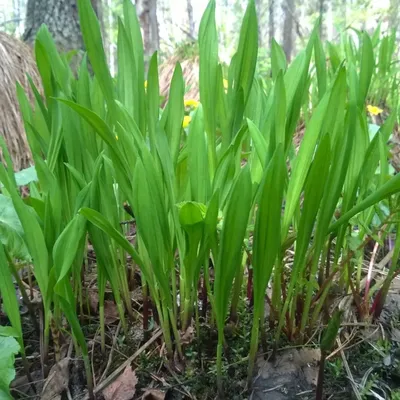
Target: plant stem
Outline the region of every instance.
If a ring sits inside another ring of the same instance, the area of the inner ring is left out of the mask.
[[[100,304],[99,307],[100,328],[101,342],[101,351],[104,356],[105,352],[105,319],[104,304]]]
[[[157,310],[159,315],[161,327],[162,327],[164,339],[167,351],[167,355],[169,359],[172,359],[173,355],[173,349],[171,336],[170,329],[169,319],[168,314],[168,310],[164,300],[162,303],[162,310],[158,301],[157,300],[156,304]]]
[[[321,358],[319,366],[318,377],[316,392],[316,396],[315,399],[318,400],[322,400],[323,398],[323,390],[324,372],[326,353],[323,351],[321,351]]]
[[[172,328],[175,338],[176,345],[177,347],[178,353],[181,359],[183,359],[183,354],[181,345],[180,341],[180,337],[179,332],[177,328],[176,317],[173,313],[173,312],[170,308],[169,312],[169,316],[171,320],[171,324]]]
[[[18,272],[17,267],[14,263],[10,255],[6,249],[4,249],[9,265],[10,270],[19,287],[23,300],[27,307],[29,312],[32,323],[36,332],[39,333],[40,329],[37,320],[33,306],[26,292],[25,287],[20,277]]]
[[[223,327],[221,330],[219,327],[218,331],[218,335],[217,356],[217,360],[216,364],[217,368],[217,382],[219,398],[223,399],[224,395],[223,391],[222,370],[222,358],[223,336]]]
[[[255,359],[258,347],[258,343],[259,337],[258,339],[259,331],[259,315],[258,310],[254,309],[253,320],[250,345],[249,359],[248,370],[248,387],[251,387],[252,383],[253,376],[253,372],[255,361]]]
[[[148,340],[149,332],[148,333],[149,325],[149,307],[148,288],[146,282],[144,278],[142,278],[142,282],[143,300],[143,324],[144,340]]]
[[[241,264],[237,271],[235,278],[235,282],[234,285],[232,298],[231,303],[231,308],[230,317],[231,321],[236,323],[238,318],[237,315],[237,310],[241,292],[243,281],[244,272],[244,268],[246,263],[246,259],[245,252],[242,257],[243,259]]]
[[[89,394],[89,398],[90,400],[94,399],[93,384],[92,371],[89,358],[87,354],[84,354],[83,357],[84,364],[86,376],[87,378],[87,383]]]

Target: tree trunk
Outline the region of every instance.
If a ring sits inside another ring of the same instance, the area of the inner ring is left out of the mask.
[[[137,6],[137,10],[143,33],[144,50],[147,61],[151,57],[153,53],[159,49],[159,29],[157,17],[157,0],[137,0],[136,4]]]
[[[79,50],[84,49],[84,45],[80,29],[77,5],[76,0],[28,0],[27,7],[25,29],[23,36],[23,40],[31,45],[34,43],[37,32],[42,24],[46,24],[59,50],[66,52],[73,50]],[[92,5],[101,22],[101,5],[99,0],[92,0]]]
[[[325,17],[327,5],[327,0],[319,0],[319,7],[320,27],[320,34],[321,40],[325,40],[326,38],[326,24]]]
[[[192,2],[191,0],[187,0],[187,10],[189,27],[189,31],[191,38],[195,38],[195,26],[193,14],[193,9]]]
[[[268,3],[269,11],[269,29],[268,36],[270,47],[271,45],[273,37],[274,39],[275,33],[275,20],[274,16],[275,4],[275,0],[269,0],[269,5]]]
[[[390,6],[389,10],[390,12],[389,25],[389,29],[395,29],[397,32],[399,21],[400,6],[398,0],[390,0]]]
[[[263,1],[261,0],[255,0],[255,4],[256,8],[258,23],[258,39],[259,47],[263,47],[263,38],[262,27],[263,25],[262,21],[263,11]]]
[[[294,4],[294,0],[287,0],[284,3],[284,16],[285,14],[284,20],[283,43],[283,49],[285,54],[288,61],[290,61],[293,47],[293,20]]]

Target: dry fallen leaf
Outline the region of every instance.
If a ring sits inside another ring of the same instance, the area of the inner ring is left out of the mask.
[[[142,400],[165,400],[165,392],[155,389],[149,389],[148,391],[147,389],[142,398]]]
[[[53,366],[43,387],[42,393],[40,398],[43,400],[54,400],[61,399],[61,393],[68,388],[69,378],[69,358],[65,358]]]
[[[138,382],[135,372],[132,370],[131,366],[127,366],[123,373],[110,385],[103,390],[103,395],[105,400],[129,400],[133,398],[135,394],[136,390],[136,386]]]
[[[396,342],[400,342],[400,330],[396,328],[392,328],[391,335],[392,340]]]
[[[187,345],[191,343],[193,341],[194,337],[194,328],[191,326],[189,326],[185,332],[181,336],[181,344],[183,345]]]
[[[116,305],[113,301],[107,300],[104,303],[105,324],[111,324],[118,320],[119,320],[119,316],[118,309]]]
[[[99,303],[98,292],[97,290],[89,290],[88,295],[88,301],[91,312],[98,313],[98,307]]]

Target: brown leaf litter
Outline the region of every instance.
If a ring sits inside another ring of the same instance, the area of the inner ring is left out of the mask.
[[[135,394],[136,390],[136,386],[138,382],[135,371],[134,372],[129,364],[125,369],[123,373],[111,384],[103,390],[103,395],[105,400],[129,400],[133,398]]]

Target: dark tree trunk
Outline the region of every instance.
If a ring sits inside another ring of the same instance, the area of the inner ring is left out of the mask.
[[[399,1],[397,0],[390,0],[390,9],[389,28],[391,29],[395,29],[397,32],[399,22],[400,6]]]
[[[319,7],[320,27],[320,34],[321,40],[325,40],[326,38],[326,27],[325,14],[327,10],[327,0],[319,0]]]
[[[262,28],[263,22],[262,24],[263,6],[263,1],[261,0],[255,0],[256,9],[258,21],[258,38],[259,46],[262,47],[263,47],[263,39]]]
[[[83,39],[81,34],[76,0],[28,0],[27,5],[25,31],[23,35],[23,40],[31,45],[34,43],[37,32],[42,24],[46,24],[59,50],[67,52],[71,50],[77,50],[84,49]],[[101,22],[102,20],[100,0],[92,0],[92,5]]]
[[[137,0],[137,10],[143,32],[144,49],[147,60],[151,57],[153,53],[159,49],[159,29],[157,17],[157,0]]]
[[[274,16],[275,4],[275,0],[269,0],[269,5],[268,3],[269,11],[269,29],[268,36],[270,47],[271,45],[273,37],[274,39],[275,33],[275,20]]]
[[[187,0],[187,10],[189,27],[189,31],[191,38],[195,38],[195,26],[193,14],[193,9],[192,2],[191,0]]]
[[[293,48],[293,26],[294,0],[287,0],[284,4],[284,12],[285,16],[284,19],[283,42],[283,46],[284,52],[288,61],[290,61]]]

